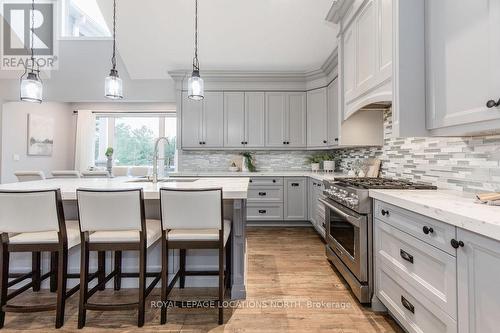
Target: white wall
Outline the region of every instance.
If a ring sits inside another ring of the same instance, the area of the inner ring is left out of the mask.
[[[8,102],[3,105],[1,127],[1,162],[1,169],[0,174],[2,183],[16,182],[16,179],[13,173],[17,170],[43,170],[48,176],[50,171],[58,169],[72,169],[74,164],[75,126],[76,117],[73,116],[73,110],[70,104],[65,103],[45,102],[41,104],[35,104],[23,102]],[[45,157],[37,156],[27,156],[27,121],[29,113],[37,114],[53,118],[55,122],[54,137],[54,146],[53,155]],[[14,155],[19,155],[19,161],[14,161]]]

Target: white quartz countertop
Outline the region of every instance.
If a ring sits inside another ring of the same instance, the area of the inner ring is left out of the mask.
[[[301,171],[269,171],[247,172],[214,171],[182,171],[178,172],[170,173],[170,176],[175,177],[307,177],[315,179],[320,181],[325,180],[332,180],[335,178],[346,177],[346,173],[328,172],[330,173],[319,171],[321,172]]]
[[[476,203],[472,194],[446,190],[369,190],[370,197],[444,222],[500,241],[500,206],[490,206]]]
[[[223,199],[247,199],[249,177],[236,178],[220,177],[204,177],[191,182],[160,182],[156,184],[145,182],[135,182],[138,178],[120,177],[104,179],[81,178],[79,179],[50,179],[38,181],[4,184],[0,185],[0,190],[4,189],[13,190],[30,190],[49,189],[60,188],[63,200],[76,200],[76,189],[81,188],[112,189],[137,188],[142,188],[144,192],[144,199],[159,199],[159,190],[161,187],[174,188],[206,188],[223,187]]]

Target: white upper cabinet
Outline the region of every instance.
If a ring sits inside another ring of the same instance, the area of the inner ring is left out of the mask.
[[[202,148],[202,127],[203,107],[203,103],[199,101],[190,100],[187,96],[187,92],[182,93],[182,115],[181,119],[182,133],[182,148]]]
[[[360,6],[351,8],[351,14],[347,15],[341,23],[341,32],[339,36],[339,65],[342,90],[343,119],[346,119],[363,107],[371,103],[392,101],[392,86],[391,82],[392,70],[392,12],[392,0],[369,0],[363,2]]]
[[[306,147],[306,93],[302,92],[269,92],[265,94],[266,102],[266,147],[283,148],[291,148]]]
[[[223,105],[223,92],[206,92],[205,97],[203,101],[194,101],[189,99],[186,92],[182,92],[182,97],[182,148],[192,149],[195,148],[218,148],[223,147],[224,138],[223,133],[223,120],[224,116]]]
[[[327,88],[327,106],[328,112],[327,116],[328,128],[328,146],[337,146],[339,143],[339,130],[340,132],[339,123],[339,105],[338,92],[338,79],[335,79]]]
[[[289,148],[302,147],[306,147],[307,143],[306,130],[307,132],[307,117],[306,92],[294,92],[287,94],[288,100],[288,110],[285,128],[286,132],[286,146]]]
[[[464,135],[500,129],[500,107],[488,108],[486,104],[490,100],[498,101],[500,97],[500,76],[498,72],[500,65],[500,0],[442,0],[438,1],[428,0],[425,3],[426,36],[427,112],[427,126],[437,135]]]
[[[233,147],[237,148],[245,146],[245,94],[242,92],[224,92],[224,147]]]
[[[252,148],[264,147],[265,143],[265,94],[262,92],[245,92],[245,147]]]
[[[327,87],[313,90],[307,92],[307,146],[312,148],[319,147],[324,147],[328,146],[328,104]]]
[[[265,106],[264,93],[260,92],[224,92],[224,147],[229,148],[253,148],[264,147],[265,141]]]

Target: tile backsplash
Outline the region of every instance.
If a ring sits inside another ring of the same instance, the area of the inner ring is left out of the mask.
[[[493,191],[500,191],[500,135],[476,137],[432,137],[392,138],[392,116],[390,111],[385,113],[385,142],[383,148],[342,149],[337,151],[342,159],[342,170],[349,170],[354,161],[361,158],[378,157],[382,162],[381,175],[386,177],[411,180],[429,183],[436,185],[440,188],[450,189],[468,192]]]
[[[441,188],[470,192],[491,191],[500,191],[500,135],[476,137],[432,137],[392,138],[392,113],[388,110],[385,114],[385,142],[382,148],[368,148],[340,149],[334,151],[342,158],[341,167],[346,173],[356,160],[376,157],[382,160],[381,176],[431,183]],[[179,161],[179,171],[226,171],[233,160],[242,161],[237,152],[217,151],[186,151],[180,152]],[[311,170],[306,158],[318,152],[298,151],[264,151],[255,153],[256,168],[261,171],[282,171]]]
[[[179,171],[227,171],[233,160],[240,167],[242,158],[238,152],[227,151],[184,151],[179,153]],[[317,152],[299,151],[257,151],[253,153],[256,167],[260,171],[295,171],[310,170],[310,166],[307,161],[307,158]]]

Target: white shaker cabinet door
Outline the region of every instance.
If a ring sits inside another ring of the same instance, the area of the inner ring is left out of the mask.
[[[265,130],[266,126],[265,115],[265,92],[245,92],[245,137],[246,147],[251,148],[265,147]]]
[[[487,101],[492,100],[498,101],[500,97],[500,76],[498,72],[500,65],[500,0],[425,0],[426,27],[427,127],[431,129],[435,129],[484,121],[500,119],[500,107],[487,108]]]
[[[203,148],[202,140],[202,129],[203,107],[203,101],[196,101],[192,100],[187,97],[187,92],[183,92],[182,97],[182,114],[181,119],[182,141],[182,148]]]
[[[287,93],[277,92],[269,92],[265,93],[266,103],[266,147],[273,147],[286,148],[285,125],[287,110]]]
[[[357,33],[356,48],[356,85],[357,93],[360,94],[368,89],[372,88],[372,82],[375,78],[376,74],[376,54],[377,50],[376,37],[376,4],[375,0],[370,0],[363,8],[359,14],[355,19]]]
[[[491,239],[462,229],[458,229],[457,234],[457,242],[463,242],[463,246],[459,246],[457,250],[458,303],[458,321],[459,333],[494,333],[498,332],[498,317],[500,313],[500,285],[498,282],[500,275],[500,242]]]
[[[245,93],[241,92],[224,92],[224,147],[233,148],[237,148],[244,147],[245,143]]]
[[[224,143],[223,126],[224,113],[223,92],[206,92],[203,102],[203,147],[210,148],[222,148]]]
[[[327,114],[328,124],[328,146],[337,146],[339,143],[339,122],[340,118],[339,111],[339,95],[338,79],[335,79],[327,88],[327,108],[328,116]]]
[[[307,108],[306,103],[306,93],[300,92],[295,92],[291,93],[288,93],[288,109],[285,128],[287,140],[286,148],[298,148],[305,147],[307,143],[306,131],[307,127],[306,123],[307,116],[306,112]]]
[[[321,88],[313,90],[307,92],[307,146],[312,148],[319,147],[324,147],[328,146],[328,113],[327,92],[327,88]]]
[[[307,202],[307,178],[299,177],[285,177],[284,212],[284,220],[294,220],[305,221],[308,219]]]

